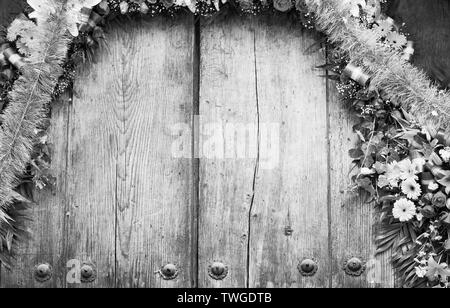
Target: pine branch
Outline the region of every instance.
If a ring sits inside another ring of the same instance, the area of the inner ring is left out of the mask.
[[[67,55],[68,46],[70,39],[66,33],[65,18],[62,13],[66,1],[61,1],[57,4],[60,10],[45,23],[38,24],[33,30],[33,36],[32,53],[29,59],[29,63],[23,67],[22,74],[15,83],[10,94],[10,102],[1,117],[2,126],[0,130],[0,222],[14,224],[8,215],[15,200],[15,194],[14,189],[18,186],[31,157],[36,138],[36,132],[41,126],[45,117],[45,107],[51,100],[53,90],[62,72],[61,66]]]

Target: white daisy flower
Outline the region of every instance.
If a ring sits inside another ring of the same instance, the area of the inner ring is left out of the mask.
[[[420,197],[421,193],[422,193],[420,185],[413,179],[408,179],[404,181],[403,182],[401,186],[402,191],[409,199],[416,200]]]
[[[394,218],[398,219],[401,222],[406,222],[411,220],[416,214],[416,207],[414,203],[404,198],[402,198],[394,203],[393,214]]]
[[[440,156],[441,156],[444,161],[444,162],[448,163],[450,160],[450,148],[448,147],[447,147],[444,149],[439,151]]]

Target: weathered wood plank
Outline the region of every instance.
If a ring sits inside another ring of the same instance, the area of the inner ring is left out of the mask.
[[[97,79],[111,86],[102,87],[107,93],[91,94],[86,97],[104,95],[114,129],[114,136],[104,145],[117,151],[112,161],[115,165],[114,183],[117,221],[116,232],[116,283],[118,287],[191,287],[191,267],[192,241],[191,237],[192,179],[190,126],[192,117],[192,85],[193,81],[192,62],[193,40],[193,18],[187,17],[176,21],[159,18],[149,21],[133,22],[111,29],[108,39],[111,53],[102,60],[104,77]],[[176,264],[181,272],[176,280],[163,280],[157,272],[160,268],[169,263]],[[188,138],[183,152],[190,156],[180,156],[171,148],[179,140],[179,134]],[[87,87],[95,91],[89,80]]]
[[[348,154],[348,150],[354,147],[357,138],[351,127],[357,122],[340,100],[334,82],[330,81],[328,85],[329,132],[330,148],[330,182],[331,224],[332,260],[331,260],[333,283],[333,288],[382,287],[394,287],[394,276],[389,261],[389,254],[375,257],[375,248],[373,240],[373,229],[375,221],[373,206],[363,202],[358,195],[349,191],[351,183],[351,159]],[[347,275],[344,270],[343,263],[355,257],[366,263],[366,270],[361,276],[357,277]]]
[[[189,163],[171,158],[170,146],[173,139],[170,129],[174,123],[185,123],[189,116],[191,100],[190,30],[185,21],[175,26],[157,19],[151,22],[129,22],[125,25],[111,27],[107,38],[110,52],[101,52],[98,62],[88,71],[88,75],[77,83],[76,92],[80,94],[80,99],[75,101],[76,128],[73,132],[72,158],[75,183],[72,198],[78,213],[71,228],[75,235],[70,241],[75,255],[91,259],[98,266],[99,276],[95,285],[102,286],[137,287],[171,285],[187,286],[190,278],[188,264],[190,249],[188,226],[190,197],[189,192]],[[171,262],[177,263],[184,271],[175,282],[165,283],[155,274],[159,267]]]
[[[302,30],[300,25],[274,19],[261,20],[255,26],[255,63],[257,74],[257,79],[260,132],[259,167],[255,181],[254,204],[251,212],[250,239],[249,274],[251,287],[329,287],[329,269],[327,179],[327,170],[326,83],[322,71],[314,69],[324,62],[324,51],[318,51],[310,54],[306,51],[318,40]],[[299,274],[298,265],[304,258],[315,258],[319,265],[319,269],[313,277],[304,277]]]
[[[256,155],[249,157],[245,151],[257,146],[257,131],[251,129],[246,132],[247,127],[257,127],[257,120],[254,54],[253,22],[239,18],[233,18],[224,22],[214,23],[201,28],[200,108],[200,133],[199,152],[200,156],[199,215],[199,287],[245,287],[247,283],[248,216],[253,194],[253,180],[255,169]],[[214,261],[221,261],[230,268],[226,280],[217,281],[209,277],[208,268]],[[248,133],[248,142],[242,141],[236,145],[243,147],[245,153],[240,156],[235,143],[239,135]],[[233,132],[234,125],[239,131]],[[225,142],[225,134],[229,135]]]
[[[199,280],[201,286],[266,287],[329,286],[328,254],[327,179],[326,102],[325,82],[313,68],[323,62],[323,55],[306,55],[302,53],[316,41],[297,28],[292,29],[284,22],[277,24],[272,21],[244,20],[240,18],[207,26],[202,29],[200,112],[203,123],[214,123],[216,127],[216,144],[220,153],[232,149],[232,155],[222,159],[200,158],[200,227]],[[302,258],[315,257],[321,264],[318,274],[314,278],[302,279],[297,267]],[[229,275],[223,282],[217,282],[208,277],[207,268],[214,261],[222,261],[229,266]],[[243,158],[239,158],[232,146],[242,134],[247,134],[247,139],[237,144],[247,150]],[[233,125],[239,130],[228,141],[221,138],[231,133],[225,130]],[[285,228],[295,230],[291,235],[286,235]]]
[[[52,160],[51,164],[52,172],[56,179],[56,186],[39,191],[35,191],[33,199],[36,203],[30,212],[32,220],[28,226],[32,234],[31,240],[20,244],[17,253],[17,259],[11,271],[2,268],[2,278],[1,287],[61,287],[65,285],[65,270],[66,262],[63,251],[66,204],[65,194],[66,188],[66,162],[68,141],[67,134],[68,130],[69,96],[65,96],[60,100],[52,104],[52,117],[48,135],[48,143],[51,149]],[[44,282],[37,281],[34,276],[34,268],[41,264],[49,264],[52,268],[52,278]]]
[[[98,62],[80,66],[77,70],[77,78],[74,85],[74,93],[73,104],[69,117],[69,131],[67,190],[68,208],[64,249],[66,258],[79,263],[88,262],[93,263],[96,267],[98,276],[94,283],[84,284],[70,283],[67,287],[86,287],[90,286],[105,287],[115,287],[115,238],[117,192],[116,191],[117,159],[119,151],[118,138],[120,131],[118,109],[120,105],[115,96],[121,90],[121,81],[115,69],[118,64],[113,56],[105,50],[98,50]],[[108,38],[111,44],[115,44],[114,40]],[[115,33],[114,29],[110,30]]]
[[[21,271],[11,273],[4,285],[19,286],[65,286],[66,263],[71,260],[74,267],[87,260],[97,266],[98,279],[93,283],[81,286],[187,286],[191,285],[191,261],[190,215],[191,171],[189,157],[172,158],[171,145],[175,138],[173,129],[191,121],[192,103],[192,19],[185,19],[175,25],[164,21],[134,23],[121,30],[117,27],[112,29],[108,38],[110,52],[99,51],[99,61],[91,67],[81,67],[75,87],[76,95],[72,109],[53,114],[53,121],[66,125],[70,114],[69,148],[67,144],[67,128],[55,128],[54,138],[62,139],[54,154],[53,169],[61,172],[55,192],[56,196],[46,195],[37,199],[40,208],[43,203],[44,209],[39,208],[33,215],[36,219],[39,236],[19,253],[21,257],[16,267]],[[54,278],[44,284],[36,284],[32,275],[34,266],[41,263],[48,263],[53,266]],[[155,273],[163,264],[175,262],[182,269],[179,278],[173,282],[165,282]],[[64,210],[66,155],[69,160],[67,167],[69,171],[67,184],[68,208]],[[75,276],[74,283],[66,286],[80,286]],[[51,221],[66,219],[65,223]],[[64,115],[65,122],[57,120]],[[116,264],[116,246],[118,251]]]

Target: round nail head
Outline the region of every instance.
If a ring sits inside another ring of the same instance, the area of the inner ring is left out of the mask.
[[[92,282],[96,279],[96,270],[93,264],[88,263],[84,263],[81,268],[80,270],[81,274],[81,281],[85,283]]]
[[[163,279],[167,280],[171,280],[175,279],[178,275],[178,270],[176,265],[172,264],[168,264],[164,266],[160,271],[161,274]]]
[[[353,276],[361,276],[364,271],[365,271],[366,267],[365,263],[360,259],[355,257],[353,257],[349,259],[349,260],[345,262],[344,266],[344,270],[348,275]]]
[[[35,268],[35,279],[40,282],[44,282],[49,280],[51,278],[52,274],[52,270],[50,265],[46,263],[38,265]]]
[[[223,280],[228,274],[228,268],[223,262],[215,261],[209,267],[208,272],[210,277],[216,280]]]
[[[315,275],[318,269],[318,265],[316,260],[312,259],[305,259],[299,264],[298,268],[301,274],[306,277]]]

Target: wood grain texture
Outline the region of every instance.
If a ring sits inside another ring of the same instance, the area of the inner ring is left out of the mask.
[[[74,85],[74,93],[73,104],[69,117],[69,131],[67,190],[68,207],[64,249],[67,260],[75,260],[94,263],[98,273],[98,277],[93,284],[71,284],[67,287],[86,287],[90,286],[111,287],[115,286],[115,249],[116,205],[117,157],[120,150],[117,139],[120,134],[120,129],[117,111],[118,99],[114,100],[116,82],[112,66],[117,65],[105,50],[98,50],[98,63],[80,66],[77,71],[77,78]]]
[[[251,22],[237,18],[233,18],[222,23],[214,23],[201,28],[200,108],[200,141],[199,226],[199,287],[247,287],[247,277],[248,217],[253,195],[253,183],[256,161],[256,156],[249,157],[245,153],[257,146],[257,129],[250,129],[246,132],[246,127],[257,127],[257,119],[254,56],[254,36]],[[217,281],[208,276],[208,266],[215,261],[221,261],[229,267],[229,274],[225,280]],[[244,155],[239,154],[236,143],[242,132],[248,141],[238,144],[244,146]],[[233,131],[233,125],[240,127],[237,132]],[[227,139],[225,129],[229,131]]]
[[[300,25],[269,18],[260,20],[255,26],[255,61],[257,80],[260,130],[259,165],[255,183],[255,195],[253,208],[251,212],[249,264],[250,287],[329,287],[328,209],[327,194],[327,170],[326,81],[322,76],[324,72],[315,68],[324,62],[324,52],[320,50],[312,53],[307,52],[309,48],[317,42],[316,38],[303,31]],[[319,269],[313,277],[302,277],[297,267],[304,258],[313,258],[319,263]]]
[[[68,144],[67,140],[69,107],[70,99],[67,95],[52,104],[52,117],[48,135],[48,143],[51,149],[52,160],[51,165],[53,175],[56,179],[56,185],[50,189],[47,188],[41,191],[35,191],[33,198],[35,204],[30,212],[30,217],[34,220],[29,223],[28,227],[31,232],[31,239],[21,244],[20,249],[17,253],[17,259],[11,271],[2,268],[2,287],[61,287],[65,285],[65,272],[64,239],[67,201],[65,196],[66,186],[66,173],[67,167],[66,160]],[[51,265],[53,274],[51,279],[43,283],[36,281],[34,275],[34,270],[37,265],[46,263]]]
[[[150,22],[123,27],[124,32],[114,39],[120,46],[111,47],[116,50],[118,67],[127,92],[123,94],[126,99],[123,103],[123,131],[120,137],[122,146],[118,161],[117,240],[117,285],[125,287],[191,287],[191,260],[192,248],[191,229],[192,175],[191,157],[178,157],[172,153],[172,145],[180,132],[175,130],[181,123],[189,129],[180,133],[189,134],[192,115],[192,77],[193,23],[192,18],[185,18],[178,21],[168,21],[164,19],[155,19]],[[175,263],[180,271],[179,277],[172,281],[165,281],[155,272],[168,263]],[[185,145],[187,152],[191,150],[190,138]]]
[[[274,287],[328,286],[328,250],[327,181],[326,100],[325,81],[313,68],[323,62],[323,55],[305,55],[304,51],[315,41],[297,29],[290,29],[287,23],[276,24],[271,20],[248,20],[237,19],[206,26],[202,29],[200,114],[204,123],[216,123],[220,131],[217,144],[222,152],[230,149],[230,142],[221,136],[228,136],[227,125],[235,125],[239,131],[232,135],[231,142],[238,142],[240,135],[247,134],[247,139],[239,144],[247,147],[246,157],[238,159],[225,155],[225,159],[200,159],[200,244],[199,261],[201,286]],[[297,267],[302,258],[315,257],[322,264],[316,278],[302,279]],[[230,267],[229,276],[223,281],[217,282],[208,277],[206,270],[210,263],[217,260],[222,261]],[[294,229],[292,236],[285,236],[285,227]]]
[[[192,108],[192,20],[188,18],[173,22],[157,18],[151,21],[130,22],[110,28],[108,36],[109,51],[100,53],[98,62],[85,72],[86,76],[78,81],[75,88],[80,98],[74,100],[74,108],[71,153],[72,157],[70,166],[72,183],[71,195],[74,208],[70,239],[74,255],[90,258],[98,266],[99,275],[96,286],[141,287],[187,287],[191,284],[190,269],[191,241],[190,237],[191,179],[190,159],[179,159],[172,156],[171,147],[176,138],[173,134],[173,126],[180,123],[190,123]],[[175,263],[180,269],[180,276],[174,281],[165,281],[157,273],[160,267],[168,263]]]
[[[350,192],[348,188],[352,185],[351,174],[351,165],[352,161],[347,151],[355,146],[357,138],[352,128],[356,123],[356,119],[342,103],[339,98],[334,82],[330,81],[328,85],[329,140],[330,144],[330,165],[329,169],[330,177],[331,234],[332,252],[332,286],[335,288],[394,287],[394,277],[392,268],[389,261],[390,257],[389,252],[382,256],[375,256],[374,233],[375,215],[372,205],[364,203],[356,193]],[[346,274],[344,270],[344,263],[355,256],[366,263],[366,271],[360,277],[354,277]]]

